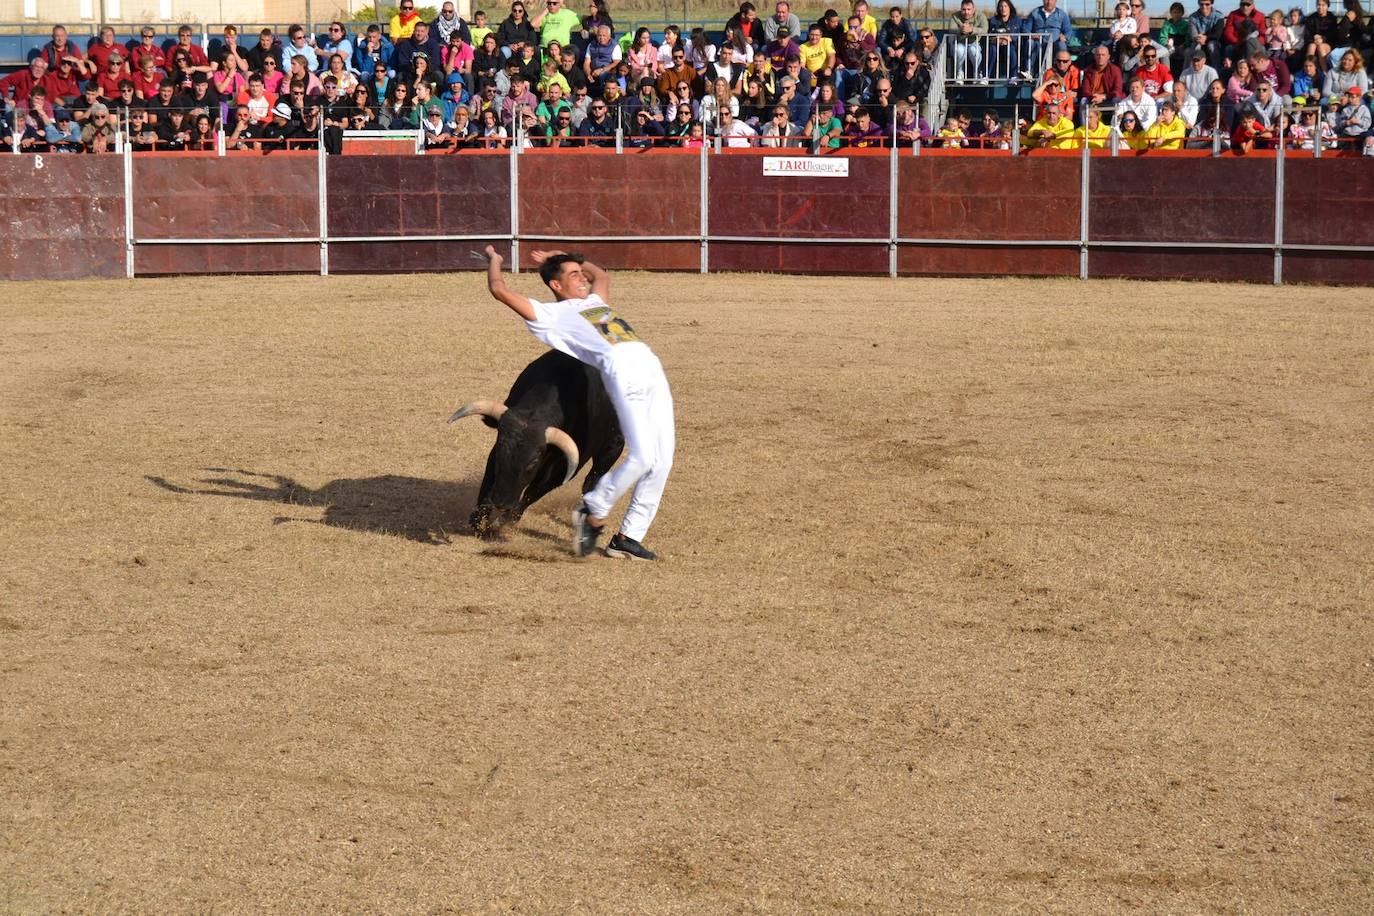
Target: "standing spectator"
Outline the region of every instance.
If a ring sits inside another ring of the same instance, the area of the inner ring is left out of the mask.
[[[416,25],[423,21],[415,6],[414,0],[401,0],[396,13],[390,18],[388,33],[393,45],[411,37]]]
[[[1122,96],[1124,91],[1122,71],[1110,61],[1110,53],[1106,45],[1098,45],[1093,49],[1092,62],[1080,73],[1079,97],[1080,101],[1086,101],[1095,106],[1114,105]]]
[[[243,58],[247,63],[249,72],[264,72],[266,61],[272,60],[279,73],[283,65],[281,45],[276,41],[271,28],[264,28],[260,31],[258,43],[248,50]]]
[[[329,24],[327,31],[327,37],[323,46],[316,49],[319,58],[323,66],[328,66],[334,55],[340,56],[344,63],[344,70],[350,72],[355,72],[353,61],[354,45],[348,37],[342,22],[334,21]]]
[[[580,30],[581,21],[578,15],[564,6],[564,0],[546,0],[546,8],[531,20],[531,25],[539,30],[539,46],[547,47],[551,42],[557,42],[560,47],[568,45],[575,30]]]
[[[394,51],[394,45],[382,34],[379,26],[372,23],[367,29],[354,52],[353,59],[353,69],[360,74],[371,74],[378,63],[389,68],[389,64]]]
[[[1027,31],[1031,33],[1049,33],[1049,40],[1053,42],[1057,50],[1067,50],[1074,37],[1072,26],[1068,14],[1057,6],[1057,0],[1042,0],[1042,5],[1031,12],[1028,18]],[[1038,40],[1028,43],[1027,63],[1040,60],[1041,52]],[[1026,79],[1032,78],[1031,73],[1024,73]]]
[[[778,29],[787,27],[789,36],[800,36],[802,32],[800,19],[792,12],[790,3],[785,0],[779,0],[775,5],[774,15],[763,23],[763,35],[765,43],[776,40]]]
[[[1264,15],[1254,8],[1253,0],[1240,0],[1239,7],[1227,16],[1222,38],[1225,48],[1225,66],[1232,66],[1232,62],[1248,57],[1254,51],[1263,50],[1266,40],[1266,21]]]
[[[988,32],[991,37],[989,49],[990,53],[989,74],[993,78],[1019,82],[1021,40],[1018,36],[1025,32],[1026,24],[1010,0],[997,0],[993,17],[988,22]]]

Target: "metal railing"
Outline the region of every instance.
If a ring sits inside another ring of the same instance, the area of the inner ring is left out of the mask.
[[[997,85],[1026,81],[1034,83],[1050,68],[1054,45],[1048,33],[994,34],[965,38],[949,32],[943,39],[941,59],[946,63],[946,79],[956,85],[969,83]]]

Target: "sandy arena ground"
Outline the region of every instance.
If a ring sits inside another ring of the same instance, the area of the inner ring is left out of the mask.
[[[657,566],[568,556],[570,486],[548,497],[504,541],[477,541],[464,528],[493,433],[476,421],[445,425],[452,409],[474,396],[500,396],[539,347],[477,277],[277,278],[6,285],[0,312],[0,909],[7,912],[456,912],[785,913],[1044,912],[1369,913],[1374,907],[1374,646],[1370,578],[1374,538],[1374,297],[1367,291],[1141,283],[801,279],[618,273],[612,299],[663,357],[678,403],[679,460],[650,543],[667,557]]]

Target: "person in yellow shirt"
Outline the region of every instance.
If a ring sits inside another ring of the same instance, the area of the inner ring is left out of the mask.
[[[1088,107],[1086,118],[1086,124],[1075,129],[1072,136],[1073,142],[1070,148],[1081,149],[1085,141],[1090,149],[1105,149],[1112,132],[1111,127],[1101,123],[1100,111],[1094,107]]]
[[[1126,110],[1120,114],[1118,129],[1122,145],[1128,149],[1138,151],[1142,151],[1148,148],[1149,138],[1138,117],[1134,111]]]
[[[937,133],[939,145],[945,148],[964,148],[967,144],[966,136],[957,117],[951,116],[946,120],[945,124]]]
[[[871,15],[869,5],[865,0],[857,0],[853,5],[853,14],[859,16],[861,20],[861,29],[867,34],[876,39],[878,28],[878,24],[875,18]]]
[[[415,0],[401,0],[396,14],[391,17],[389,25],[389,34],[393,43],[411,38],[415,25],[422,20],[421,14],[416,11]]]
[[[1063,116],[1057,107],[1049,107],[1027,130],[1028,145],[1034,147],[1056,149],[1074,148],[1073,143],[1074,126],[1071,120]]]
[[[1177,108],[1173,100],[1166,100],[1161,104],[1159,116],[1147,133],[1149,149],[1159,149],[1174,150],[1182,148],[1187,132],[1187,127],[1183,119],[1177,116]]]
[[[836,54],[833,41],[823,36],[823,32],[819,23],[810,26],[807,39],[800,47],[802,66],[813,75],[813,83],[820,74],[832,75]]]

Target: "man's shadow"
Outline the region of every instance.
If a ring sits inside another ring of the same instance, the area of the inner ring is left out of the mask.
[[[432,480],[394,475],[334,480],[316,489],[303,486],[290,477],[237,469],[205,468],[201,471],[215,475],[196,481],[196,486],[181,486],[159,476],[146,476],[151,483],[173,493],[232,497],[290,506],[323,507],[322,519],[277,515],[273,523],[307,522],[401,537],[426,544],[448,544],[451,534],[473,535],[467,518],[475,503],[479,483]]]

